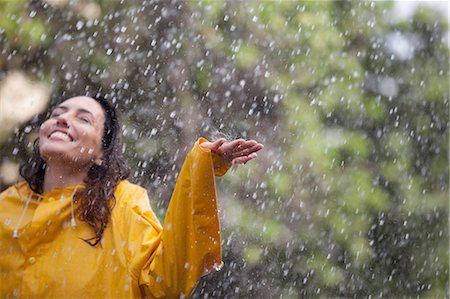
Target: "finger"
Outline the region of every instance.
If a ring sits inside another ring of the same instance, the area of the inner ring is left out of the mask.
[[[241,144],[245,143],[245,140],[243,139],[237,139],[230,142],[226,143],[223,144],[218,151],[219,152],[225,154],[231,154],[239,150],[238,148]]]
[[[254,140],[247,140],[249,141],[245,141],[245,142],[240,144],[238,148],[241,149],[245,149],[256,145],[257,144],[259,143]]]
[[[204,143],[200,143],[200,147],[207,149],[210,149],[212,144],[211,142],[202,142]]]
[[[201,147],[205,148],[210,150],[217,151],[217,150],[226,140],[223,138],[221,138],[213,142],[206,141],[200,144]]]
[[[212,151],[217,151],[226,141],[226,139],[225,138],[221,138],[217,140],[212,143],[211,148]]]
[[[232,164],[245,164],[249,161],[257,157],[257,155],[256,153],[252,153],[251,155],[246,156],[238,157],[234,159],[233,158]]]
[[[235,158],[241,156],[247,156],[260,150],[263,149],[264,146],[261,144],[258,143],[252,146],[252,147],[241,150],[238,152],[233,153],[233,158]]]

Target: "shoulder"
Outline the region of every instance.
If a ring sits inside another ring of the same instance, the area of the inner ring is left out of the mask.
[[[31,191],[28,185],[25,181],[22,181],[10,186],[6,189],[0,193],[0,199],[2,199],[8,197],[16,197],[20,196],[20,193],[24,193],[22,194],[28,193]]]
[[[149,197],[148,197],[146,189],[138,185],[132,183],[127,180],[122,180],[118,185],[115,191],[116,205],[114,209],[113,208],[112,218],[117,220],[118,218],[122,222],[132,221],[137,215],[144,216],[152,220],[156,223],[158,222],[150,205]]]
[[[17,206],[23,207],[24,203],[30,195],[34,193],[29,187],[27,183],[23,181],[15,184],[9,187],[5,190],[0,193],[0,199],[1,209],[7,209],[8,205],[10,207],[14,206],[19,207]]]
[[[133,206],[140,202],[146,202],[148,205],[148,201],[149,201],[146,189],[138,185],[134,184],[127,180],[122,180],[117,186],[114,194],[116,198],[117,202],[121,206],[125,205],[126,206]]]
[[[117,185],[116,190],[116,192],[146,192],[146,189],[142,187],[127,180],[123,180]]]

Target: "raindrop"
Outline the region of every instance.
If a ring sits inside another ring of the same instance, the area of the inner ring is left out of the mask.
[[[76,24],[76,28],[77,30],[81,30],[84,26],[84,22],[80,20],[80,22],[79,20]]]

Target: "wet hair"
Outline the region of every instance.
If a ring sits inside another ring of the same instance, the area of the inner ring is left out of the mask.
[[[77,211],[79,219],[87,223],[94,230],[95,236],[91,238],[84,240],[92,246],[98,245],[102,238],[103,233],[107,226],[111,216],[111,212],[115,204],[115,200],[114,192],[119,182],[125,179],[129,176],[129,168],[122,152],[122,136],[118,119],[115,109],[106,98],[98,94],[92,95],[87,95],[99,103],[103,109],[105,116],[103,137],[102,138],[102,147],[103,151],[101,164],[98,165],[94,163],[88,171],[87,176],[84,181],[86,188],[76,193],[74,200],[80,203]],[[40,155],[38,138],[34,143],[34,148],[32,156],[28,162],[24,163],[20,166],[20,174],[27,182],[30,188],[35,192],[41,194],[43,191],[43,187],[46,164]]]

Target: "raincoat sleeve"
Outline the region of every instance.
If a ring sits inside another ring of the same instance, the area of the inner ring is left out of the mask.
[[[141,234],[141,244],[131,260],[131,267],[138,276],[140,288],[145,295],[155,298],[177,298],[190,295],[201,277],[214,269],[219,269],[222,265],[220,228],[217,208],[214,175],[222,175],[226,172],[230,165],[213,156],[209,150],[201,148],[199,144],[207,140],[202,138],[196,142],[193,148],[188,154],[180,173],[171,199],[162,230],[157,227],[154,215],[145,215],[140,221],[148,222],[153,228]],[[140,273],[136,273],[136,269],[140,269]]]

